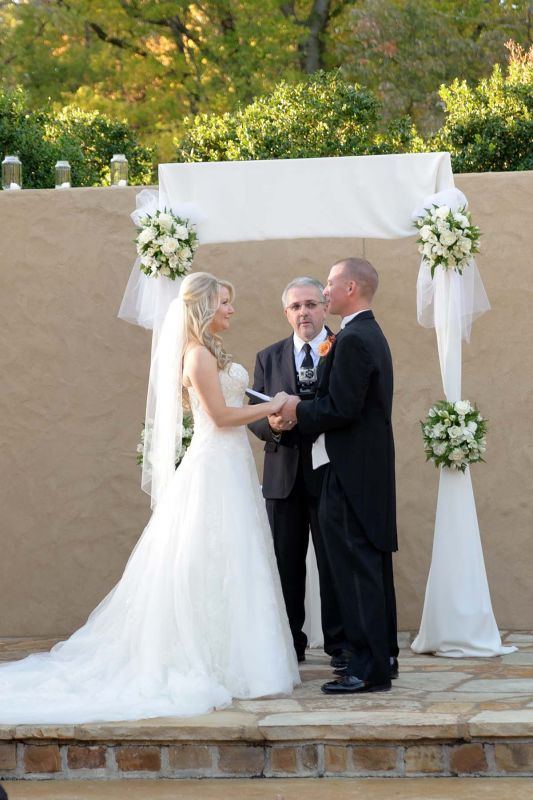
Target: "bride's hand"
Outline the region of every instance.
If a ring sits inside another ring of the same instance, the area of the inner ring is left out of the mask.
[[[269,415],[275,414],[279,413],[279,412],[287,400],[288,398],[288,394],[282,391],[277,393],[272,399],[269,403],[270,408]]]

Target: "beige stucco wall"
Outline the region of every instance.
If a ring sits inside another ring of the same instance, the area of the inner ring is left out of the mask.
[[[63,634],[75,629],[115,582],[150,513],[147,498],[140,491],[135,449],[143,415],[150,344],[150,334],[115,318],[133,258],[133,228],[127,215],[134,205],[135,188],[0,193],[1,313],[0,460],[1,559],[0,564],[0,636]],[[533,173],[457,176],[457,183],[469,198],[474,217],[483,230],[483,252],[478,261],[494,309],[474,325],[472,343],[464,351],[463,396],[478,402],[491,423],[487,463],[472,469],[487,569],[496,616],[501,627],[524,628],[533,626],[531,566],[533,435],[531,424],[533,359],[532,334]],[[325,278],[330,264],[344,255],[363,254],[372,260],[382,277],[375,311],[390,341],[396,372],[395,420],[400,548],[396,561],[400,627],[414,630],[419,622],[430,556],[438,474],[423,458],[418,421],[442,394],[434,333],[416,326],[415,289],[418,261],[414,239],[387,242],[330,240],[248,243],[200,248],[195,269],[207,269],[233,281],[238,288],[237,312],[227,344],[236,357],[252,370],[256,350],[288,334],[278,297],[287,280],[300,273]]]

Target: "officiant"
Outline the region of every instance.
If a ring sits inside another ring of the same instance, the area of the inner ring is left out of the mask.
[[[301,434],[296,426],[284,422],[276,415],[249,425],[250,430],[265,443],[263,488],[286,608],[298,661],[304,661],[307,638],[303,630],[305,610],[306,558],[310,530],[316,555],[319,577],[324,650],[336,661],[342,659],[345,642],[332,576],[325,555],[318,519],[318,498],[320,494],[323,469],[313,470],[311,459],[312,437]],[[331,346],[332,333],[325,325],[327,306],[321,282],[309,277],[298,277],[289,282],[282,294],[282,303],[286,318],[293,332],[291,336],[273,344],[258,353],[256,358],[253,389],[270,396],[281,390],[300,396],[303,401],[314,398],[321,374],[325,351]]]

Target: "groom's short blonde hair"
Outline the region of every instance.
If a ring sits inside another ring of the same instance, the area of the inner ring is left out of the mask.
[[[377,290],[379,283],[379,277],[377,272],[370,262],[364,259],[355,257],[349,257],[336,262],[333,266],[342,265],[344,274],[359,286],[361,296],[370,301],[372,300]]]

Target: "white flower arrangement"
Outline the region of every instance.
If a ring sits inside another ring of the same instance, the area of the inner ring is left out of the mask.
[[[162,275],[174,280],[187,274],[191,268],[194,253],[198,246],[198,238],[194,224],[173,214],[165,209],[151,214],[147,213],[140,218],[139,232],[135,240],[137,251],[140,258],[140,269],[146,275],[156,277]]]
[[[191,442],[194,432],[194,425],[192,416],[188,415],[184,415],[183,420],[183,431],[182,435],[181,448],[176,450],[175,467],[177,468],[181,462]],[[137,455],[137,465],[142,467],[145,444],[146,431],[147,429],[144,423],[143,423],[139,442],[136,449]]]
[[[421,422],[426,456],[426,461],[433,461],[436,467],[443,467],[464,472],[468,464],[484,461],[483,456],[486,450],[486,438],[487,424],[477,408],[467,400],[460,400],[455,403],[440,401],[430,408],[426,420]]]
[[[432,279],[437,266],[442,266],[445,270],[454,269],[461,275],[474,253],[479,252],[480,228],[472,224],[470,213],[464,207],[453,212],[448,205],[435,205],[430,209],[425,209],[426,214],[422,217],[417,218],[414,223],[419,232],[418,249],[425,261],[430,265]]]

